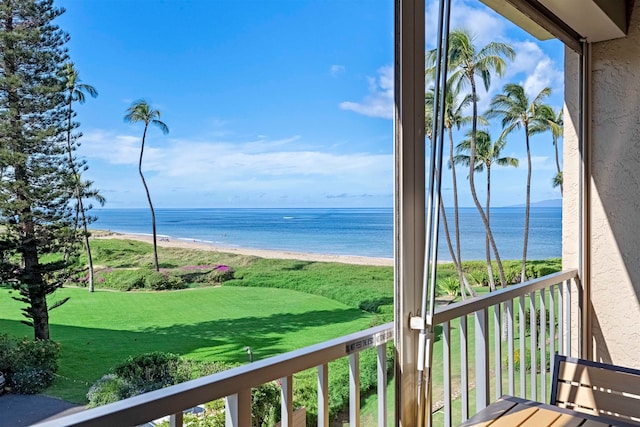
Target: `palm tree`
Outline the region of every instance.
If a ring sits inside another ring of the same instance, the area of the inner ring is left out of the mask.
[[[490,134],[485,130],[478,130],[476,137],[476,163],[474,168],[474,172],[483,172],[486,168],[487,178],[486,198],[485,211],[487,219],[490,226],[490,206],[491,184],[491,168],[494,164],[500,166],[507,166],[518,167],[518,159],[511,157],[501,157],[501,153],[506,144],[506,138],[500,138],[496,142],[492,142]],[[456,150],[459,154],[455,156],[454,163],[470,166],[470,156],[462,153],[469,153],[471,144],[471,138],[465,140],[457,146]],[[485,240],[485,249],[490,290],[495,291],[496,289],[491,261],[491,254],[488,234]],[[469,132],[466,136],[471,136]]]
[[[146,194],[151,211],[152,221],[153,243],[155,270],[159,272],[159,267],[157,251],[157,246],[156,223],[155,214],[148,187],[142,171],[142,164],[146,135],[148,127],[151,123],[161,130],[163,134],[167,134],[169,130],[168,126],[160,120],[161,114],[159,110],[153,108],[144,100],[138,100],[129,107],[124,118],[125,121],[131,123],[143,122],[144,124],[139,161],[139,172]]]
[[[476,296],[476,292],[472,289],[467,280],[462,269],[461,247],[459,227],[459,213],[456,168],[453,162],[454,156],[454,151],[453,128],[460,129],[461,125],[470,122],[471,118],[462,113],[472,103],[472,96],[468,94],[461,98],[457,92],[452,88],[452,84],[449,82],[445,95],[445,107],[444,126],[447,131],[449,139],[449,159],[448,163],[452,174],[452,184],[455,238],[456,243],[455,250],[455,255],[451,240],[445,210],[442,208],[442,216],[445,235],[452,259],[456,268],[458,276],[460,282],[471,296]],[[431,90],[426,93],[425,99],[426,111],[433,112],[434,106],[434,92]],[[435,51],[430,51],[427,56],[429,59],[427,63],[428,67],[426,72],[429,74],[433,72],[433,66],[429,61],[435,60]],[[465,293],[461,292],[463,298]],[[429,121],[433,121],[430,116]]]
[[[517,129],[524,128],[527,157],[527,174],[524,235],[522,265],[521,270],[521,282],[526,282],[526,261],[529,229],[531,173],[532,167],[531,163],[530,136],[535,132],[539,132],[542,128],[541,124],[544,120],[539,111],[543,100],[551,94],[550,88],[545,88],[531,101],[522,86],[517,84],[509,83],[504,86],[502,94],[498,94],[492,99],[488,117],[502,117],[503,137]]]
[[[553,177],[552,181],[552,185],[554,188],[559,187],[560,187],[561,191],[561,196],[563,192],[563,173],[564,172],[560,171]]]
[[[63,70],[63,77],[67,94],[67,150],[69,165],[74,183],[74,190],[77,203],[76,206],[76,213],[75,230],[77,230],[79,219],[83,228],[83,240],[88,259],[89,279],[89,291],[94,292],[94,271],[93,262],[89,239],[88,222],[83,204],[83,192],[81,178],[81,174],[78,170],[78,165],[72,153],[75,149],[72,131],[76,125],[73,121],[74,114],[73,109],[73,102],[84,103],[86,99],[85,93],[94,98],[98,95],[97,90],[92,86],[82,83],[79,77],[78,72],[72,62],[64,63]],[[100,196],[95,189],[95,196]]]
[[[502,287],[506,286],[506,280],[501,260],[488,221],[476,192],[473,169],[476,162],[476,144],[478,120],[478,99],[476,81],[476,76],[480,77],[486,90],[490,87],[492,72],[499,76],[505,75],[506,63],[505,58],[511,60],[516,56],[512,47],[505,43],[491,42],[479,50],[475,46],[473,38],[467,31],[457,29],[450,33],[449,62],[452,73],[450,79],[457,91],[468,85],[471,89],[472,105],[472,126],[469,152],[470,164],[469,181],[472,198],[485,227],[498,267]]]
[[[541,120],[536,124],[532,134],[547,131],[551,131],[553,140],[552,140],[555,150],[555,159],[557,172],[553,179],[553,187],[560,187],[561,194],[563,193],[562,170],[560,165],[559,156],[558,141],[563,135],[563,111],[561,108],[556,112],[550,105],[540,105],[538,110]]]

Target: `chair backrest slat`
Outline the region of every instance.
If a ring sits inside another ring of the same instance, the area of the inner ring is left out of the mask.
[[[640,424],[640,370],[556,355],[552,387],[551,404],[595,415],[603,416]]]

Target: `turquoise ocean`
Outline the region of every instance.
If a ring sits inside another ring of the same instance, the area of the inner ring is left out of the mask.
[[[391,208],[369,208],[245,209],[156,209],[157,230],[158,236],[188,241],[195,241],[230,247],[280,250],[311,253],[393,258],[393,212]],[[528,252],[527,259],[542,259],[561,257],[561,207],[531,207],[531,213]],[[521,259],[523,250],[524,208],[492,208],[491,215],[492,230],[502,259]],[[91,212],[97,219],[90,228],[137,234],[151,234],[151,218],[149,209],[95,209]],[[462,255],[464,260],[485,259],[485,233],[481,220],[475,208],[461,208],[460,213],[460,223]],[[438,259],[444,261],[451,259],[441,230]],[[453,214],[448,210],[449,227],[453,231]]]

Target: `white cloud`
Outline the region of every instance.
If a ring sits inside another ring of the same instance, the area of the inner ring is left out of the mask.
[[[549,157],[545,156],[532,156],[532,171],[539,170],[556,170],[555,164]],[[521,164],[526,164],[525,162]],[[525,161],[526,163],[526,158]]]
[[[340,103],[340,108],[344,110],[350,110],[368,116],[389,119],[393,119],[394,87],[394,72],[392,66],[385,66],[378,69],[378,73],[377,77],[368,77],[369,87],[369,95],[365,96],[361,102],[355,102],[347,101]]]
[[[263,139],[238,143],[223,141],[196,141],[165,138],[161,149],[157,139],[149,140],[145,148],[143,167],[147,180],[161,199],[163,193],[194,194],[202,195],[212,193],[248,197],[285,197],[293,199],[304,197],[324,198],[337,193],[376,195],[387,198],[393,187],[393,163],[392,154],[353,153],[349,154],[310,150],[301,150],[291,143],[300,140],[299,135],[278,140]],[[109,172],[115,181],[97,185],[107,189],[119,179],[118,187],[123,187],[122,181],[136,182],[128,186],[139,192],[137,173],[140,138],[127,135],[115,135],[102,131],[85,132],[80,154],[88,158],[90,164],[98,160],[115,166]]]
[[[330,68],[330,74],[334,77],[336,77],[340,75],[345,73],[346,69],[345,68],[343,65],[332,65]]]
[[[474,2],[470,4],[466,1],[460,0],[453,0],[451,8],[451,20],[450,29],[463,28],[473,35],[476,46],[483,46],[492,41],[503,40],[506,29],[505,21],[495,13],[486,7],[477,7],[478,2]],[[434,0],[428,0],[426,6],[426,49],[432,49],[436,47],[439,2]]]

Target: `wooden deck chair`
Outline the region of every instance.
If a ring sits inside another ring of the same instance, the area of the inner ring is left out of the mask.
[[[556,354],[554,368],[550,404],[594,415],[615,419],[629,423],[640,425],[640,370],[622,367],[563,356]]]

